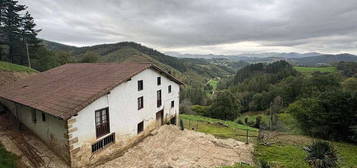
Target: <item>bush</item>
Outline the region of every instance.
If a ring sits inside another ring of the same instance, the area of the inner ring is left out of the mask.
[[[270,168],[271,167],[268,163],[268,162],[264,160],[260,160],[259,164],[259,168]]]
[[[260,128],[261,123],[262,119],[262,117],[261,116],[257,116],[256,119],[256,121],[254,127],[256,128]]]
[[[240,113],[240,102],[238,98],[228,90],[224,90],[226,91],[218,92],[212,104],[209,109],[208,114],[207,116],[210,117],[218,119],[227,120],[233,120],[237,118]]]
[[[310,98],[304,98],[299,100],[292,104],[291,103],[287,109],[287,112],[293,115],[298,122],[299,126],[302,130],[305,133],[312,136],[322,138],[336,140],[352,140],[349,138],[353,135],[351,127],[354,123],[355,112],[357,108],[357,97],[354,97],[349,93],[337,90],[335,91],[330,91],[321,93],[320,97]]]
[[[194,112],[200,115],[207,116],[208,114],[209,106],[194,105],[191,107],[191,108],[193,112]]]
[[[316,168],[333,168],[338,167],[338,160],[337,156],[336,151],[332,145],[330,143],[321,141],[317,141],[306,147],[305,149],[308,153],[308,155],[306,159],[309,164],[313,167]]]

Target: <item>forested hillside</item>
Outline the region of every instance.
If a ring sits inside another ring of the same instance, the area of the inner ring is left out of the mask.
[[[357,62],[357,56],[349,54],[338,54],[336,55],[323,55],[308,57],[292,59],[290,61],[296,65],[311,66],[329,65],[343,61],[346,62]]]

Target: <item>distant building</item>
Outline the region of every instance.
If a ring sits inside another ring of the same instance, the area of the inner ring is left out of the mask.
[[[182,83],[166,72],[151,64],[129,63],[118,64],[114,63],[107,63],[85,64],[67,64],[16,82],[11,85],[0,87],[0,101],[18,120],[46,143],[56,153],[69,163],[73,167],[87,167],[114,156],[135,144],[156,128],[167,122],[176,124],[179,113],[179,90]]]

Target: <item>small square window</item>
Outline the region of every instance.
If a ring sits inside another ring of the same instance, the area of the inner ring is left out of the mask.
[[[138,110],[142,109],[144,107],[144,103],[143,96],[142,96],[138,98]]]
[[[143,89],[143,80],[139,80],[138,83],[138,91],[144,90]]]
[[[45,113],[42,112],[42,121],[45,122],[46,121],[46,117]]]
[[[174,106],[174,101],[171,101],[171,108],[175,107]]]
[[[157,85],[161,85],[161,77],[157,77]]]
[[[144,127],[144,121],[140,122],[137,126],[137,134],[141,133],[142,131],[143,133]]]
[[[36,111],[34,108],[32,111],[32,119],[33,123],[36,123],[37,122]]]
[[[168,87],[168,93],[171,93],[172,89],[170,84]]]

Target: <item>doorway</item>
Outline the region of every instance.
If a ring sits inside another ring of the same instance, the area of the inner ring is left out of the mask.
[[[164,111],[162,110],[156,113],[156,127],[161,127],[159,126],[163,125]]]

